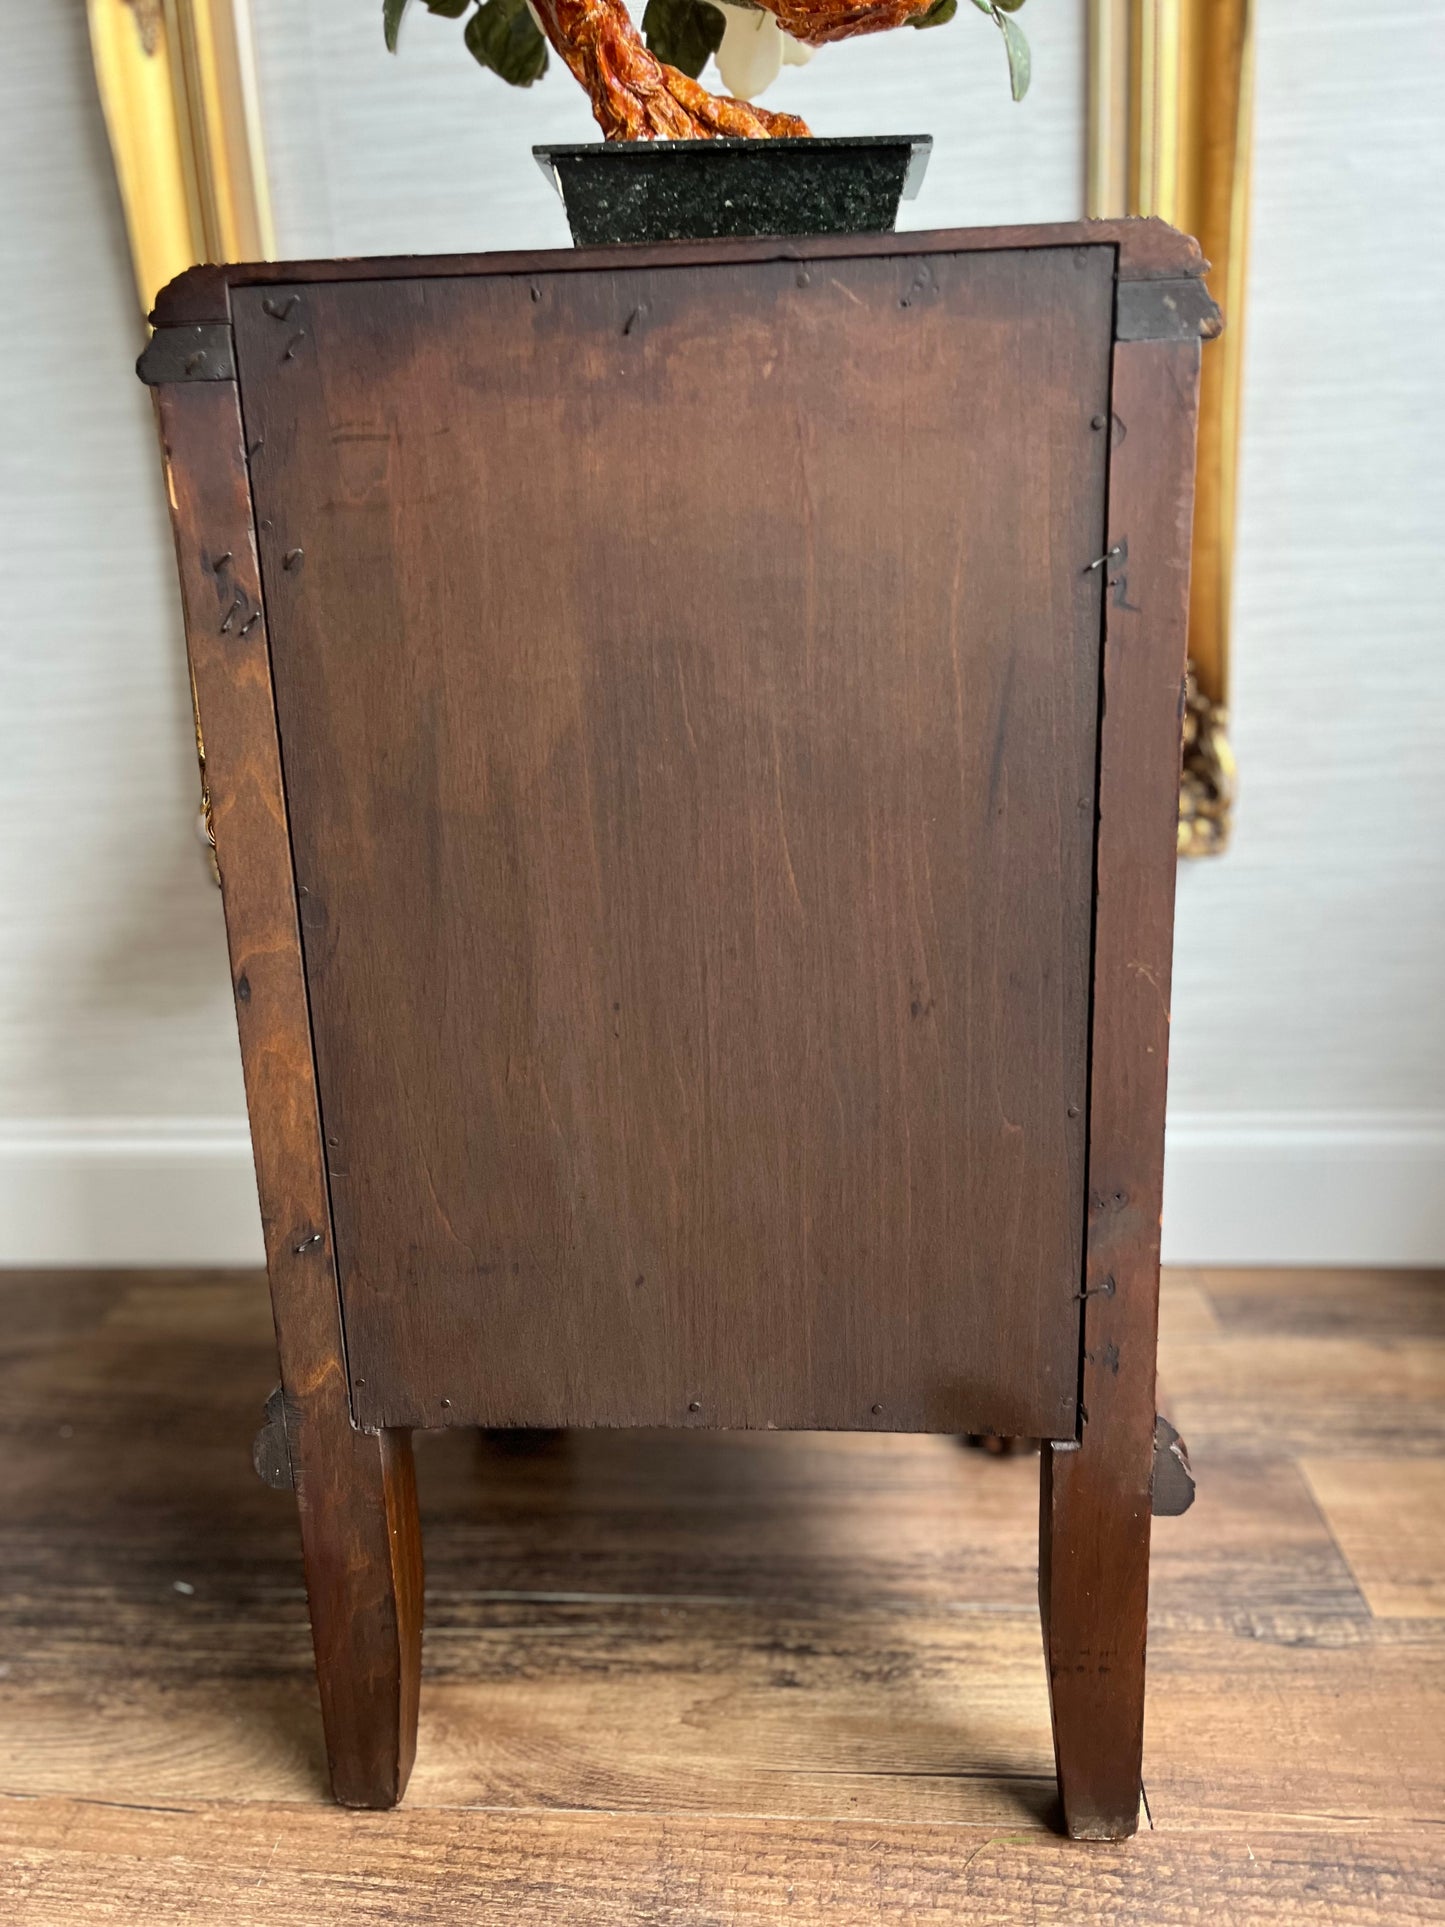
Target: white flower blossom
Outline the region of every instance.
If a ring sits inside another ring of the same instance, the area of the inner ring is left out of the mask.
[[[725,19],[724,35],[715,59],[724,86],[737,100],[754,101],[776,78],[783,65],[801,66],[811,59],[816,50],[783,32],[773,14],[760,7],[729,4],[727,0],[710,0]]]

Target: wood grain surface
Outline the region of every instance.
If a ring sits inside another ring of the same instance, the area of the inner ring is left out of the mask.
[[[639,1919],[663,1927],[776,1922],[906,1922],[918,1927],[1158,1927],[1194,1927],[1211,1919],[1236,1927],[1421,1927],[1440,1922],[1439,1864],[1427,1835],[1394,1826],[1363,1839],[1319,1831],[1185,1838],[1156,1833],[1122,1848],[1076,1849],[1063,1866],[1058,1845],[1017,1831],[748,1820],[720,1824],[694,1818],[439,1814],[409,1816],[405,1837],[290,1809],[98,1814],[47,1799],[23,1815],[0,1816],[0,1850],[18,1839],[26,1890],[18,1920],[81,1926],[103,1920],[185,1921],[203,1927],[314,1927],[318,1919],[384,1927],[412,1921],[632,1927]]]
[[[1206,267],[1197,242],[1155,216],[861,235],[739,238],[600,248],[547,250],[196,265],[161,289],[151,319],[157,327],[229,321],[236,290],[302,283],[592,272],[687,263],[695,266],[824,262],[837,257],[915,257],[921,254],[1094,247],[1107,248],[1117,261],[1118,279],[1132,281],[1202,277]]]
[[[1114,356],[1097,839],[1089,1100],[1088,1223],[1079,1440],[1045,1446],[1042,1467],[1040,1593],[1060,1777],[1070,1828],[1082,1837],[1114,1837],[1134,1829],[1140,1789],[1156,1390],[1156,1341],[1181,717],[1183,713],[1199,342],[1119,343]]]
[[[300,1514],[323,1716],[337,1798],[355,1805],[390,1804],[404,1788],[415,1744],[422,1578],[410,1441],[406,1434],[359,1432],[351,1422],[292,866],[276,738],[275,711],[239,403],[234,381],[169,384],[156,394],[193,686],[206,739],[206,761],[287,1419],[287,1436]]]
[[[0,1918],[19,1927],[343,1927],[566,1927],[631,1922],[984,1923],[1404,1927],[1445,1921],[1445,1618],[1376,1616],[1294,1455],[1321,1399],[1337,1425],[1329,1460],[1410,1469],[1445,1458],[1415,1427],[1421,1397],[1445,1404],[1445,1279],[1391,1274],[1166,1277],[1161,1342],[1162,1402],[1189,1413],[1200,1500],[1154,1533],[1145,1829],[1124,1847],[1078,1846],[1055,1836],[1050,1741],[1035,1606],[1036,1468],[920,1436],[592,1432],[511,1454],[458,1430],[417,1440],[428,1545],[428,1618],[421,1746],[407,1805],[389,1816],[351,1816],[329,1805],[294,1507],[252,1477],[248,1442],[275,1371],[265,1283],[260,1276],[47,1274],[0,1279],[0,1409],[7,1498],[0,1525]],[[1380,1535],[1434,1506],[1434,1542],[1445,1541],[1440,1500],[1379,1476]],[[1252,1383],[1260,1327],[1283,1365],[1266,1419]],[[1337,1399],[1346,1354],[1383,1412]]]
[[[1431,1458],[1408,1461],[1373,1458],[1305,1460],[1302,1468],[1313,1495],[1376,1618],[1445,1618],[1445,1536],[1439,1528],[1445,1516],[1445,1462]],[[1389,1504],[1381,1506],[1381,1494],[1389,1493]]]
[[[1075,1430],[1099,617],[1114,248],[1099,246],[712,265],[339,283],[235,290],[234,308],[355,1412],[373,1425],[588,1423],[964,1430],[1067,1437]]]

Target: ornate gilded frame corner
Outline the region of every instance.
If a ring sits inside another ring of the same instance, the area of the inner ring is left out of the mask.
[[[137,287],[144,311],[168,280],[195,263],[273,258],[275,249],[257,92],[249,0],[86,0],[93,62],[125,216]]]
[[[1228,845],[1236,773],[1227,735],[1230,674],[1230,622],[1248,237],[1253,65],[1254,0],[1088,0],[1088,81],[1087,212],[1092,216],[1156,214],[1196,236],[1211,266],[1207,282],[1227,321],[1223,339],[1203,357],[1189,634],[1190,663],[1179,831],[1180,855],[1218,854]]]

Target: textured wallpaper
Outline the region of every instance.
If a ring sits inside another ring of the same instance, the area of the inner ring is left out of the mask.
[[[1432,245],[1445,166],[1445,12],[1427,0],[1360,10],[1356,0],[1268,0],[1260,10],[1253,261],[1237,586],[1234,732],[1243,773],[1236,846],[1223,862],[1187,867],[1181,879],[1173,1061],[1175,1141],[1211,1119],[1244,1159],[1256,1125],[1306,1156],[1318,1127],[1347,1161],[1352,1131],[1429,1147],[1445,1127],[1445,1024],[1439,993],[1445,933],[1445,643],[1440,554],[1445,511],[1445,388],[1435,367],[1445,276]],[[0,312],[4,434],[0,441],[0,904],[0,1128],[23,1148],[32,1122],[220,1120],[242,1144],[243,1108],[218,902],[193,839],[194,769],[173,571],[147,399],[130,372],[141,334],[90,73],[82,7],[21,8],[9,26],[0,121],[0,263],[13,298]],[[260,79],[282,250],[318,254],[564,244],[561,211],[529,155],[533,142],[592,136],[583,96],[559,69],[528,94],[507,89],[464,56],[456,24],[412,10],[398,59],[385,54],[372,0],[256,0]],[[805,114],[818,132],[931,131],[938,151],[909,225],[1068,218],[1081,208],[1084,9],[1074,0],[1032,0],[1035,86],[1022,108],[1009,102],[998,36],[967,8],[943,31],[852,42],[786,74],[768,98]]]

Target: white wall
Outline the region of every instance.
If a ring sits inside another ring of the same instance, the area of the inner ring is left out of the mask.
[[[1181,883],[1167,1245],[1176,1260],[1445,1260],[1444,1026],[1434,996],[1445,917],[1445,801],[1433,775],[1445,712],[1435,533],[1441,521],[1441,384],[1421,375],[1445,278],[1425,247],[1445,158],[1436,98],[1445,40],[1431,0],[1360,11],[1353,0],[1275,0],[1261,11],[1255,241],[1237,614],[1236,736],[1245,775],[1237,847],[1223,863],[1186,868]],[[172,566],[146,397],[129,370],[141,337],[91,83],[80,0],[16,11],[0,76],[0,263],[13,298],[0,314],[0,546],[4,705],[0,723],[0,1261],[234,1261],[260,1249],[218,904],[193,839],[194,778]],[[508,90],[466,59],[456,25],[412,10],[399,59],[386,56],[370,0],[257,0],[261,83],[281,244],[292,255],[564,244],[560,210],[529,156],[534,141],[592,137],[583,96],[559,68],[527,94]],[[1037,77],[1022,109],[1009,103],[997,35],[967,8],[951,27],[832,48],[769,94],[825,132],[933,131],[939,150],[908,225],[1073,217],[1082,203],[1083,7],[1047,0],[1030,9]]]
[[[569,245],[558,199],[530,156],[534,143],[598,139],[584,94],[554,57],[543,81],[526,90],[512,89],[474,64],[461,45],[461,23],[426,15],[417,0],[404,19],[398,56],[387,55],[382,41],[380,0],[252,0],[281,252],[304,256]],[[904,225],[920,227],[1074,217],[1082,210],[1084,9],[1068,0],[1045,0],[1032,27],[1035,81],[1024,105],[1010,101],[1001,37],[973,8],[942,30],[902,31],[825,49],[806,69],[788,69],[763,102],[802,114],[817,134],[933,132],[937,143],[920,200],[906,207]]]
[[[198,792],[174,572],[149,401],[131,369],[143,335],[92,81],[81,0],[7,9],[0,81],[0,518],[0,1192],[0,1260],[186,1257],[206,1250],[213,1226],[223,1253],[254,1241],[254,1188],[245,1165],[244,1110],[219,903],[192,830]],[[183,1181],[207,1155],[221,1182],[215,1196]]]
[[[1270,0],[1260,7],[1252,259],[1235,610],[1234,733],[1243,778],[1235,846],[1224,860],[1181,869],[1172,1046],[1168,1248],[1195,1259],[1445,1260],[1445,572],[1445,390],[1437,351],[1445,275],[1436,247],[1445,170],[1445,10],[1427,0],[1359,7],[1350,0]]]

